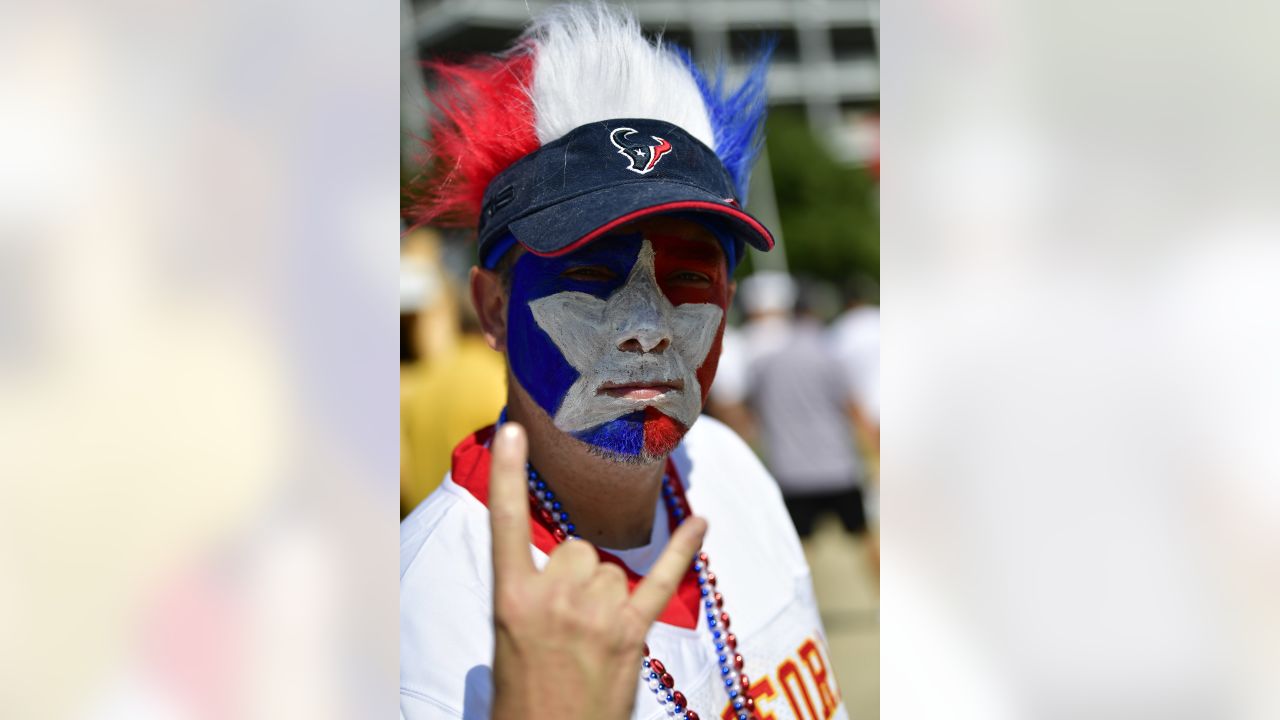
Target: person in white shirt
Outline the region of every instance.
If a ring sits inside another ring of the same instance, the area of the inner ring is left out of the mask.
[[[739,205],[750,159],[733,146],[759,127],[760,113],[734,104],[677,54],[646,40],[630,17],[600,5],[558,9],[541,17],[511,54],[441,71],[454,81],[455,96],[439,100],[447,110],[431,135],[450,178],[432,206],[469,209],[478,227],[480,264],[471,271],[471,294],[487,341],[508,363],[508,403],[497,428],[482,428],[459,445],[444,483],[403,521],[401,531],[401,716],[407,720],[553,718],[557,720],[847,718],[830,664],[807,565],[772,479],[739,438],[699,413],[715,375],[733,267],[749,245],[767,251],[773,237]],[[752,75],[762,93],[763,64]],[[530,99],[528,106],[511,100],[511,91]]]

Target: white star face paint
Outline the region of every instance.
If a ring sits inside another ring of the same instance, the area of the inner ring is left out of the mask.
[[[625,284],[605,301],[583,292],[565,291],[529,303],[535,320],[579,374],[554,416],[555,425],[568,433],[586,430],[650,406],[689,427],[702,409],[702,389],[695,372],[704,361],[720,327],[724,309],[709,303],[672,304],[659,288],[655,272],[653,246],[645,239]],[[653,398],[639,399],[607,393],[604,388],[645,386],[670,387]]]
[[[546,411],[557,428],[614,456],[654,457],[670,451],[699,414],[717,363],[727,294],[728,273],[721,246],[712,238],[633,234],[608,237],[557,259],[523,255],[514,268],[508,323],[508,347],[513,373],[521,386]]]

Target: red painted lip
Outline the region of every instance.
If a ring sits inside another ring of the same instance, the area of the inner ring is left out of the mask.
[[[632,400],[649,400],[654,399],[668,392],[684,390],[684,380],[665,380],[656,382],[626,383],[604,383],[597,389],[597,393]]]

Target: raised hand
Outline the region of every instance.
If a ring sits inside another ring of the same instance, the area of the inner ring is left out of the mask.
[[[541,572],[535,568],[531,554],[529,502],[526,481],[527,438],[522,427],[509,421],[500,428],[493,439],[489,494],[493,555],[495,643],[493,720],[624,720],[630,717],[637,687],[644,636],[677,588],[701,544],[707,525],[701,518],[689,518],[679,526],[652,571],[629,593],[624,571],[616,565],[600,561],[593,547],[583,539],[560,543]]]

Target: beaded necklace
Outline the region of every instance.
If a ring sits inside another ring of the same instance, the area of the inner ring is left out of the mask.
[[[745,662],[738,652],[736,635],[729,631],[730,617],[723,607],[724,597],[716,588],[716,574],[709,569],[709,558],[705,552],[700,552],[692,564],[698,580],[700,597],[720,670],[720,677],[738,720],[755,720],[754,701],[749,694],[750,680],[742,671]],[[688,708],[686,696],[675,687],[675,680],[660,660],[650,655],[649,648],[645,643],[640,678],[654,694],[658,703],[665,708],[668,717],[678,720],[700,720],[698,713]],[[575,526],[552,490],[530,463],[527,468],[531,506],[545,524],[553,528],[552,533],[557,542],[578,538]],[[674,524],[671,528],[672,533],[692,513],[682,495],[676,492],[669,474],[664,473],[662,484],[662,497]]]

